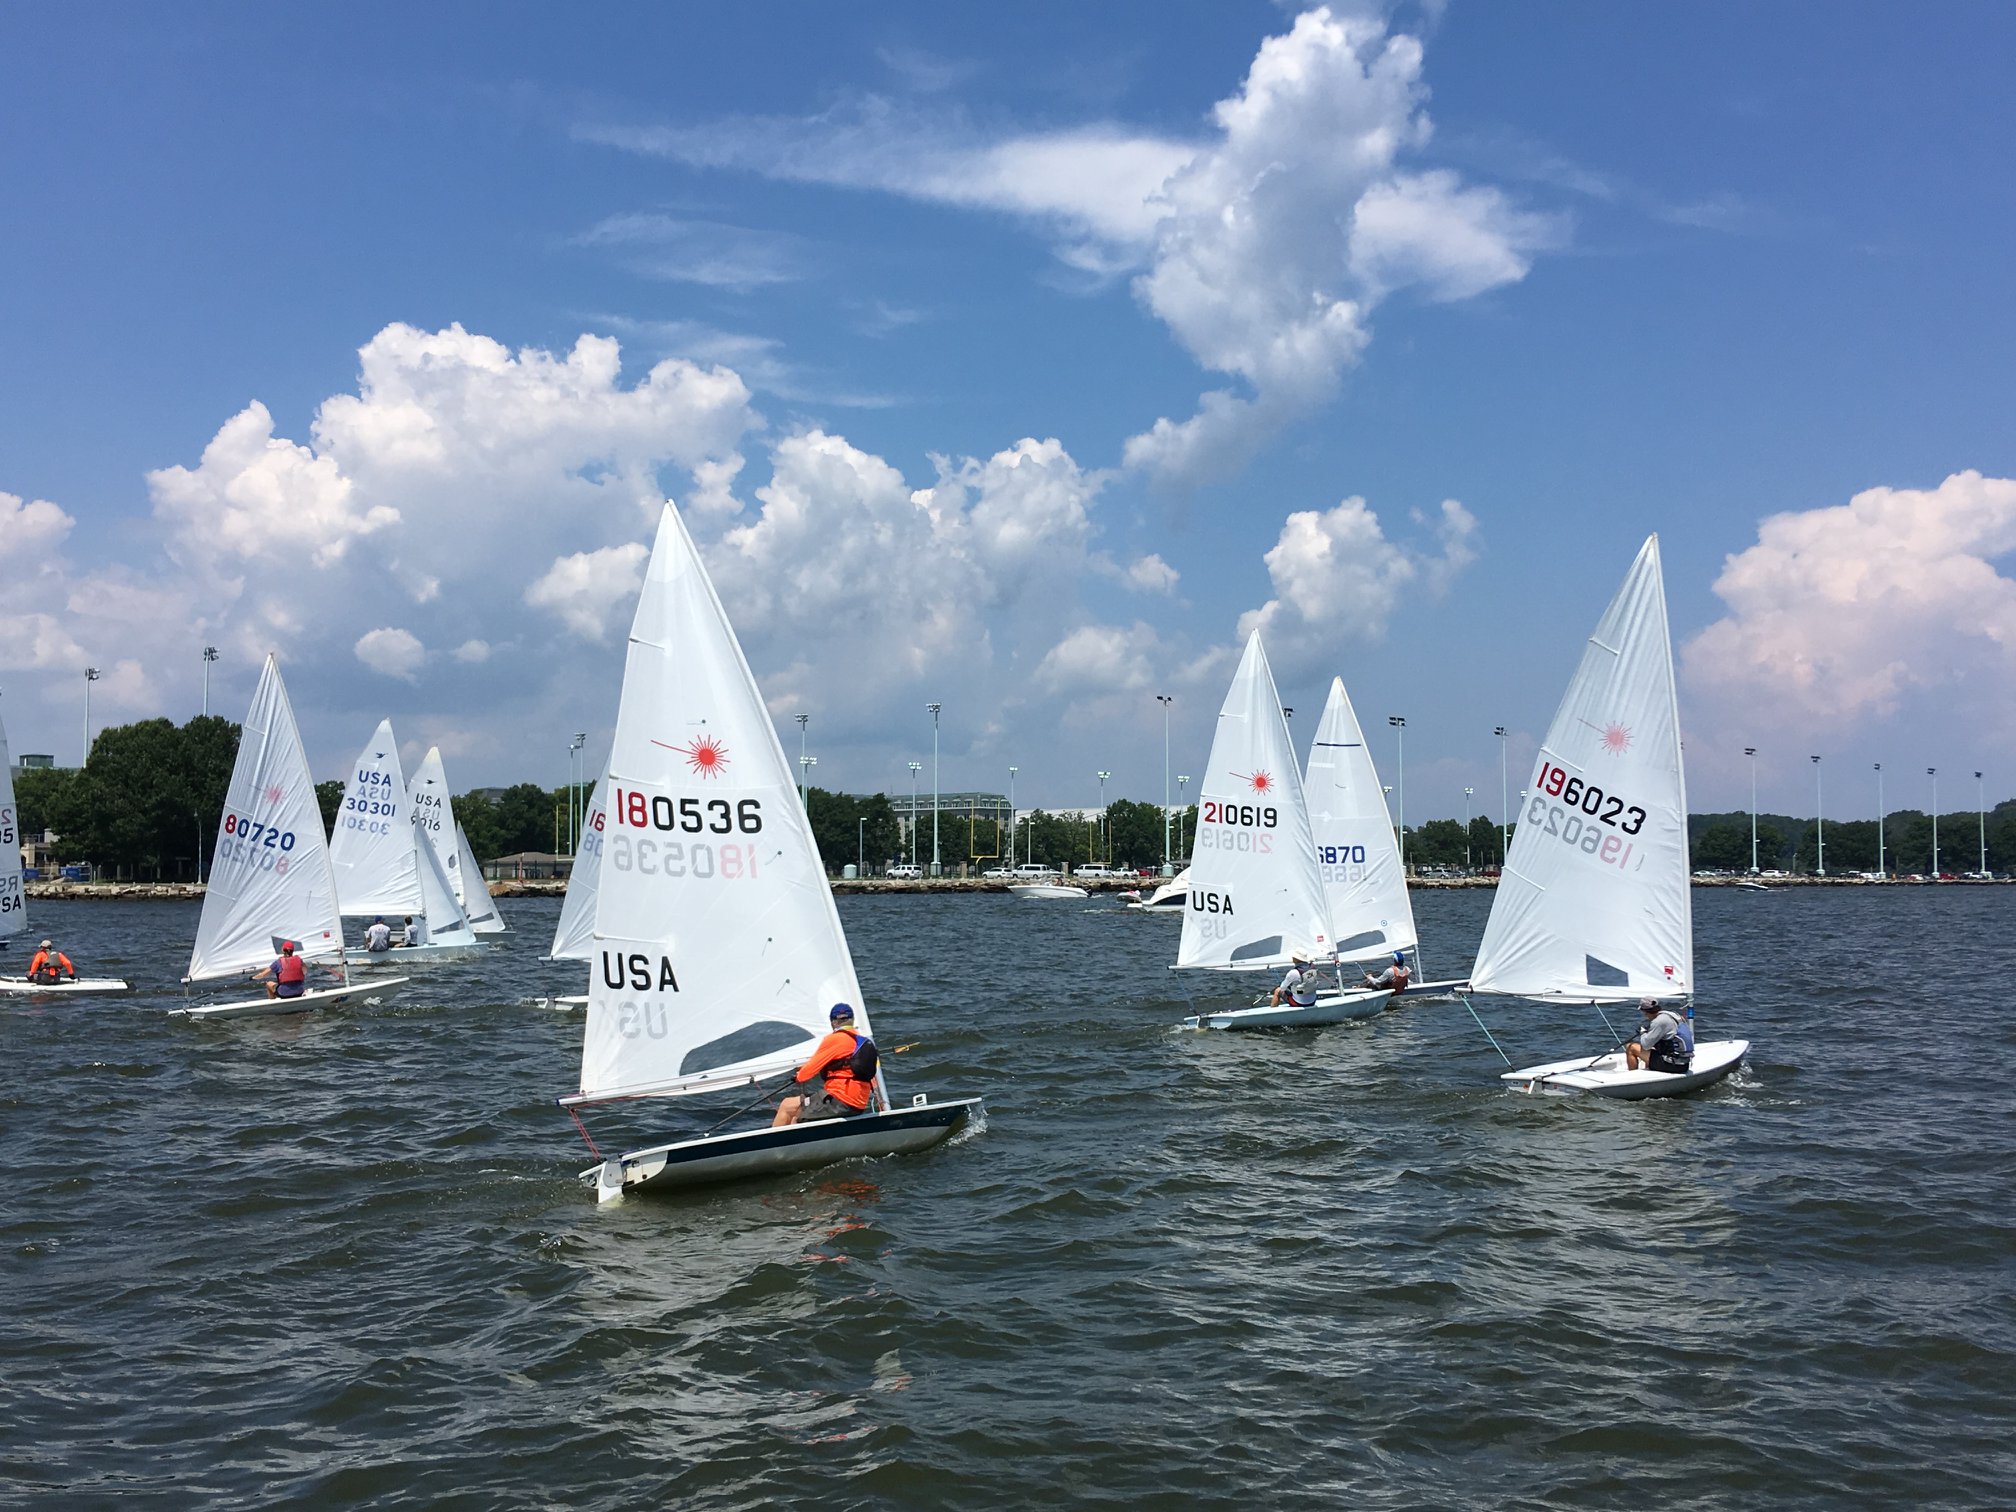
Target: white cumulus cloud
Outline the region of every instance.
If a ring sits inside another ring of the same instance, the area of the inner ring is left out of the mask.
[[[556,614],[574,633],[590,640],[603,641],[618,623],[626,620],[642,584],[648,547],[638,542],[560,557],[525,593],[525,602]]]
[[[353,651],[358,660],[378,672],[412,682],[425,659],[425,647],[419,639],[404,629],[385,627],[369,631],[354,642]]]
[[[1760,524],[1757,543],[1727,558],[1713,588],[1729,612],[1686,642],[1682,662],[1688,686],[1723,717],[1762,705],[1810,730],[1836,732],[1895,713],[1908,694],[1971,685],[1971,703],[2007,735],[2016,688],[2016,581],[1999,571],[1995,561],[2016,551],[2016,481],[1965,470],[1931,489],[1876,487],[1854,495],[1847,504],[1772,515]]]

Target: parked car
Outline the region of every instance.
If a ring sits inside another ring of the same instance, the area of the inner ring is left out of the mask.
[[[984,870],[981,876],[986,879],[1005,879],[1012,878],[1015,874],[1015,870],[1005,867],[997,867]]]
[[[885,875],[889,879],[912,880],[923,879],[923,870],[919,865],[893,865],[887,868]]]
[[[1112,868],[1094,863],[1074,867],[1072,875],[1078,878],[1092,879],[1133,878],[1135,874],[1130,870]]]
[[[1059,875],[1054,867],[1037,864],[1026,864],[1015,867],[1013,874],[1015,878],[1024,880],[1049,878]]]

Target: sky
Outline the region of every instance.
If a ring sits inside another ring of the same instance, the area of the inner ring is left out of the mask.
[[[278,652],[318,776],[334,776],[388,714],[411,766],[438,742],[454,787],[567,779],[572,732],[606,751],[640,565],[663,499],[685,512],[791,753],[802,713],[820,787],[898,792],[939,733],[940,784],[1057,808],[1162,796],[1166,770],[1198,772],[1245,633],[1260,627],[1300,743],[1342,675],[1408,820],[1499,811],[1501,760],[1519,787],[1587,636],[1648,532],[1661,535],[1694,810],[1747,807],[1754,760],[1762,808],[1853,819],[1886,805],[1955,808],[2016,795],[2016,108],[2006,84],[2016,10],[1971,4],[1283,5],[1033,2],[1020,7],[303,7],[14,4],[0,9],[0,706],[12,749],[78,759],[89,665],[93,726],[200,710],[204,645],[213,645],[212,711],[239,716],[267,650]]]

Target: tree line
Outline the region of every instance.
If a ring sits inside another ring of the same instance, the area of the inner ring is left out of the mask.
[[[107,728],[93,742],[88,766],[77,769],[27,768],[14,772],[21,829],[27,837],[54,832],[60,860],[95,864],[110,875],[149,880],[192,880],[207,866],[236,756],[240,726],[219,716],[196,716],[180,727],[162,718]],[[994,816],[943,809],[938,814],[938,857],[946,870],[982,870],[1014,861],[1061,867],[1097,863],[1133,869],[1158,869],[1164,858],[1164,819],[1160,805],[1118,799],[1091,820],[1037,810],[1023,814],[1013,830]],[[920,815],[913,835],[885,794],[862,796],[811,788],[806,797],[812,831],[828,870],[863,862],[871,874],[896,861],[932,862],[932,816]],[[500,790],[467,793],[451,800],[478,858],[566,850],[567,789],[521,783]],[[1468,823],[1439,818],[1405,829],[1409,866],[1493,869],[1502,863],[1501,831],[1481,814]],[[1689,816],[1694,867],[1745,872],[1751,864],[1751,814],[1740,811]],[[1814,821],[1776,813],[1757,815],[1757,866],[1803,873],[1817,869],[1820,848]],[[1892,873],[1932,872],[1932,816],[1916,809],[1886,815],[1881,838],[1885,864]],[[1824,854],[1829,873],[1877,869],[1878,827],[1876,820],[1827,821]],[[1958,873],[1979,867],[1981,822],[1973,809],[1939,816],[1939,869]],[[1985,815],[1988,868],[1999,873],[2016,868],[2016,800],[2006,800]],[[1198,815],[1193,804],[1170,817],[1168,847],[1176,865],[1185,862]],[[340,781],[316,784],[325,827],[332,826],[343,792]]]

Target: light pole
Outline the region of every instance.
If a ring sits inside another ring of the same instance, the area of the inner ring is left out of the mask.
[[[1822,818],[1822,784],[1820,765],[1821,759],[1820,755],[1812,755],[1810,759],[1814,765],[1816,781],[1816,872],[1820,877],[1825,877],[1824,858],[1824,822]]]
[[[865,816],[858,816],[857,821],[857,876],[865,878]]]
[[[909,862],[914,867],[917,862],[918,810],[918,784],[921,762],[911,761],[907,764],[912,776],[913,788],[913,797],[912,806],[909,812],[910,826]]]
[[[795,716],[800,727],[801,747],[799,762],[801,771],[801,807],[809,811],[809,799],[806,786],[807,767],[806,754],[806,731],[809,720],[809,714],[801,713]]]
[[[585,744],[586,732],[576,732],[569,747],[569,781],[568,814],[569,854],[573,855],[578,853],[579,826],[577,820],[577,803],[579,786],[578,773],[579,754]]]
[[[1931,826],[1932,832],[1932,880],[1937,881],[1939,877],[1938,813],[1936,767],[1927,767],[1927,775],[1932,778]]]
[[[1977,781],[1977,814],[1979,823],[1980,856],[1979,875],[1985,877],[1988,873],[1986,862],[1985,831],[1985,789],[1983,785],[1983,772],[1977,770],[1974,774]]]
[[[218,660],[218,649],[213,646],[205,646],[202,651],[203,675],[202,714],[208,716],[208,690],[210,666]]]
[[[1106,814],[1104,792],[1106,782],[1111,775],[1109,771],[1101,770],[1097,774],[1099,782],[1099,800],[1100,810],[1099,829],[1105,861],[1109,866],[1111,857],[1110,838],[1106,832]]]
[[[1389,716],[1389,726],[1396,729],[1397,753],[1397,776],[1398,796],[1396,802],[1397,831],[1402,875],[1406,876],[1404,810],[1404,733],[1406,718],[1399,716]]]
[[[806,795],[808,784],[809,769],[816,766],[818,758],[814,755],[801,755],[800,759],[801,775],[801,801],[805,802],[806,810],[809,817],[809,799]]]
[[[100,676],[100,670],[95,667],[87,667],[84,674],[86,682],[84,709],[84,756],[80,765],[88,765],[88,758],[91,745],[91,721],[90,716],[91,686]]]
[[[1466,802],[1465,809],[1465,830],[1466,872],[1472,869],[1473,863],[1470,833],[1472,799],[1475,789],[1467,786],[1463,789]]]
[[[1509,848],[1509,784],[1507,774],[1507,727],[1496,726],[1493,734],[1501,740],[1501,844],[1500,867],[1502,872]]]
[[[1757,748],[1745,747],[1745,753],[1749,760],[1752,793],[1751,814],[1751,826],[1752,858],[1750,871],[1754,876],[1758,871],[1758,845],[1757,798],[1755,756]]]
[[[1017,812],[1014,796],[1016,775],[1020,769],[1012,764],[1008,769],[1010,780],[1009,805],[1009,842],[1007,863],[1008,869],[1012,872],[1015,865]]]
[[[1165,718],[1164,783],[1163,805],[1164,829],[1164,858],[1162,873],[1164,877],[1173,875],[1170,845],[1169,781],[1170,775],[1170,710],[1174,697],[1167,695],[1157,695],[1158,701],[1163,705]]]
[[[1185,855],[1182,818],[1182,814],[1188,810],[1183,801],[1183,790],[1191,779],[1188,774],[1179,774],[1176,779],[1178,790],[1178,808],[1179,812],[1176,853]]]
[[[941,703],[932,702],[927,705],[933,719],[933,762],[934,784],[933,833],[933,858],[930,875],[935,878],[941,875],[939,819],[940,786],[939,743],[939,720]]]
[[[1885,839],[1884,826],[1885,822],[1883,790],[1882,763],[1874,763],[1878,790],[1879,860],[1877,871],[1880,878],[1887,878],[1887,869],[1885,863]]]

